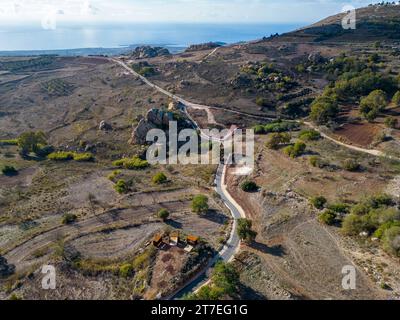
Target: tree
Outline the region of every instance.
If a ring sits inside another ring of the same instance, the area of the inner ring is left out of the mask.
[[[221,288],[224,294],[231,295],[236,293],[239,282],[239,275],[234,268],[232,264],[222,263],[224,262],[218,262],[215,267],[213,272],[212,279],[213,283],[217,288]]]
[[[254,192],[258,190],[258,187],[256,183],[252,181],[246,181],[241,184],[241,189],[246,192]]]
[[[324,208],[325,204],[327,203],[327,199],[325,197],[321,196],[319,196],[312,198],[310,201],[311,203],[315,208],[320,210]]]
[[[164,209],[162,209],[158,212],[157,216],[164,221],[166,221],[168,218],[170,214],[168,210]]]
[[[310,116],[313,121],[318,124],[327,124],[330,120],[334,120],[337,116],[339,112],[339,108],[336,99],[329,96],[323,96],[316,99],[311,105],[311,111]]]
[[[394,95],[392,99],[392,103],[396,106],[398,106],[396,107],[400,106],[400,91],[397,91]]]
[[[237,229],[237,233],[240,239],[248,243],[250,243],[254,241],[257,235],[257,232],[253,231],[252,228],[252,221],[247,219],[238,219]]]
[[[385,125],[389,128],[395,129],[398,125],[398,119],[397,119],[393,117],[387,117],[385,120]]]
[[[158,184],[162,184],[166,182],[167,181],[167,177],[164,173],[160,172],[156,174],[152,179],[153,183]]]
[[[74,223],[77,219],[78,218],[75,214],[69,213],[68,213],[64,215],[62,219],[62,223],[65,224],[70,224]]]
[[[373,121],[378,116],[379,112],[381,112],[385,109],[387,105],[387,101],[386,94],[383,90],[373,90],[368,96],[361,99],[360,106],[360,113],[369,121]]]
[[[44,133],[40,131],[36,132],[28,132],[21,134],[19,138],[18,139],[18,147],[19,145],[21,155],[25,156],[29,155],[30,152],[37,154],[40,152],[41,147],[47,145],[46,139]]]
[[[290,134],[286,133],[272,133],[270,137],[268,143],[267,141],[266,146],[270,149],[272,149],[277,150],[281,144],[285,144],[289,143],[291,139]]]
[[[192,211],[198,214],[203,214],[207,213],[209,209],[208,200],[207,196],[203,195],[197,195],[193,198],[192,202],[192,206],[191,204]]]
[[[16,167],[10,166],[5,166],[2,170],[3,175],[8,176],[13,176],[18,174],[18,170],[16,169],[14,168]]]
[[[292,158],[295,158],[300,156],[304,153],[306,149],[306,145],[304,142],[300,141],[297,141],[293,146],[289,146],[284,149],[285,154],[286,154]]]
[[[400,255],[400,228],[399,226],[395,226],[385,231],[384,235],[384,239],[383,241],[385,250],[399,257]]]

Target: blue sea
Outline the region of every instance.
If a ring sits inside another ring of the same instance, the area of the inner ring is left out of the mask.
[[[228,44],[259,39],[276,33],[280,34],[300,28],[302,24],[217,24],[159,23],[145,24],[136,24],[88,25],[84,26],[76,25],[58,25],[55,30],[46,30],[38,26],[0,26],[0,51],[2,55],[9,53],[18,54],[14,51],[47,51],[58,50],[67,54],[73,52],[69,49],[93,49],[86,51],[90,54],[97,54],[95,49],[102,48],[109,48],[116,53],[124,51],[128,47],[146,44],[166,46],[173,51],[178,51],[192,44],[204,43],[209,41],[226,43]]]

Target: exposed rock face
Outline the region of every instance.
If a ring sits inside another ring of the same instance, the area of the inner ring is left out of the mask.
[[[317,52],[316,53],[312,53],[308,56],[308,60],[313,63],[322,63],[326,61],[326,59],[320,54],[322,53]]]
[[[104,120],[100,122],[99,126],[99,130],[105,131],[113,129],[111,128],[113,127],[109,124]]]
[[[165,128],[169,126],[169,122],[174,121],[174,117],[172,112],[166,112],[162,110],[158,109],[152,109],[148,111],[148,112],[145,118],[141,119],[137,127],[133,130],[132,139],[132,144],[146,144],[146,137],[148,132],[153,129],[160,128]]]
[[[132,56],[138,59],[149,58],[151,58],[161,56],[170,55],[170,53],[168,49],[160,47],[142,46],[141,47],[137,47],[132,54]]]
[[[15,269],[15,266],[13,265],[9,265],[7,261],[4,257],[0,256],[0,278],[4,278],[9,276],[14,273]]]

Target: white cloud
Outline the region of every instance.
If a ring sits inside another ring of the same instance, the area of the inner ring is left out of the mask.
[[[7,22],[20,23],[28,21],[40,21],[45,13],[45,8],[54,7],[57,11],[57,20],[66,21],[85,22],[89,21],[106,22],[142,22],[168,21],[197,22],[266,22],[275,23],[280,22],[284,23],[295,22],[312,22],[331,14],[339,12],[344,5],[350,4],[356,7],[365,6],[373,1],[361,0],[348,1],[342,0],[253,0],[111,0],[0,0],[0,20]]]

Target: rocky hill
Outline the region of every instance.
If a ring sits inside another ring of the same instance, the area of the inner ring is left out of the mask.
[[[398,40],[400,40],[400,5],[396,4],[387,4],[383,5],[372,5],[362,8],[356,10],[356,29],[349,29],[347,30],[342,27],[342,21],[348,13],[341,13],[327,18],[308,27],[287,34],[287,35],[299,37],[312,40],[316,42],[329,41],[340,41],[344,42],[349,40],[362,41]]]

